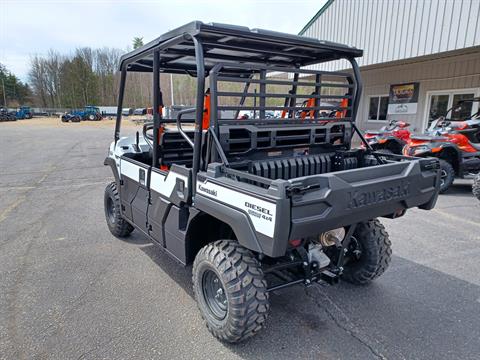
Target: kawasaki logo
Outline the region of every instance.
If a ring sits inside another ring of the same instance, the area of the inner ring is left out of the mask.
[[[199,185],[198,189],[201,191],[213,196],[217,197],[217,190],[206,188],[200,185]]]
[[[385,188],[379,190],[367,191],[356,191],[348,192],[348,202],[347,209],[354,209],[366,206],[380,203],[391,200],[398,199],[402,198],[406,196],[410,193],[409,188],[410,182],[402,182],[398,185]]]

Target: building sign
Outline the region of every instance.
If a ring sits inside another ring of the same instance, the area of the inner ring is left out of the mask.
[[[417,106],[419,94],[419,82],[414,83],[400,84],[395,84],[390,86],[389,101],[388,110],[388,114],[417,114]]]

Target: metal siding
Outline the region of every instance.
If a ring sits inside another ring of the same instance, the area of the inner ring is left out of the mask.
[[[476,52],[434,59],[407,64],[399,64],[378,69],[363,70],[362,75],[364,83],[364,95],[361,99],[358,120],[360,127],[374,129],[384,125],[386,123],[366,121],[368,108],[368,102],[369,96],[376,95],[383,95],[388,94],[390,84],[414,81],[420,82],[420,90],[417,114],[411,115],[399,115],[395,116],[389,115],[389,119],[397,118],[410,122],[415,132],[422,132],[421,128],[426,108],[427,96],[427,92],[439,90],[465,89],[474,88],[480,91],[480,48]]]
[[[310,26],[303,34],[307,36],[351,45],[364,50],[364,57],[358,60],[361,67],[385,62],[426,55],[480,45],[480,0],[335,0]],[[344,61],[337,61],[314,67],[329,70],[338,70],[344,68],[348,64]]]

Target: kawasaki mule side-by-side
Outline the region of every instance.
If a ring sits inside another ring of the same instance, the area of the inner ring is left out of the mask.
[[[456,177],[462,178],[480,173],[480,109],[468,119],[463,121],[450,119],[448,116],[466,104],[476,103],[480,103],[480,98],[473,98],[471,99],[463,100],[447,111],[446,116],[437,119],[433,121],[426,134],[419,136],[412,136],[403,150],[404,155],[408,155],[420,157],[436,157],[440,159],[441,175],[441,181],[440,192],[446,192]]]
[[[269,311],[269,293],[296,284],[310,285],[316,282],[334,283],[341,279],[357,284],[365,284],[380,276],[388,267],[392,254],[389,237],[377,217],[398,218],[409,208],[431,209],[436,202],[440,179],[437,159],[425,159],[379,154],[366,145],[366,149],[351,149],[351,139],[355,131],[362,137],[355,124],[362,85],[356,58],[362,55],[361,50],[335,43],[271,31],[228,25],[193,22],[169,32],[121,58],[120,69],[121,73],[116,128],[105,164],[111,167],[115,179],[105,190],[105,212],[107,225],[114,236],[127,237],[135,228],[182,265],[192,264],[193,288],[200,312],[212,334],[223,341],[238,342],[253,335],[263,327]],[[129,137],[120,137],[124,89],[128,72],[151,72],[153,77],[153,123],[144,124],[143,132]],[[175,119],[163,118],[160,73],[186,74],[196,78],[196,100],[193,107],[181,110]],[[351,64],[352,72],[315,70],[304,67],[343,58]],[[284,118],[267,117],[269,111],[286,112]],[[258,116],[247,118],[238,115],[242,111],[254,111]],[[306,106],[298,106],[306,99],[315,99]],[[327,116],[331,110],[338,111],[339,117]],[[297,111],[308,111],[305,117],[296,116]],[[342,107],[330,104],[341,100]]]

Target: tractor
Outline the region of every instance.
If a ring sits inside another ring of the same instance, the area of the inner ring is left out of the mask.
[[[22,106],[16,111],[15,115],[16,119],[22,120],[23,119],[31,119],[33,116],[33,114],[30,107],[28,106]]]
[[[81,110],[74,110],[69,113],[62,115],[61,120],[63,122],[79,122],[83,120],[98,121],[102,120],[102,116],[100,111],[98,107],[94,106],[86,106]]]

